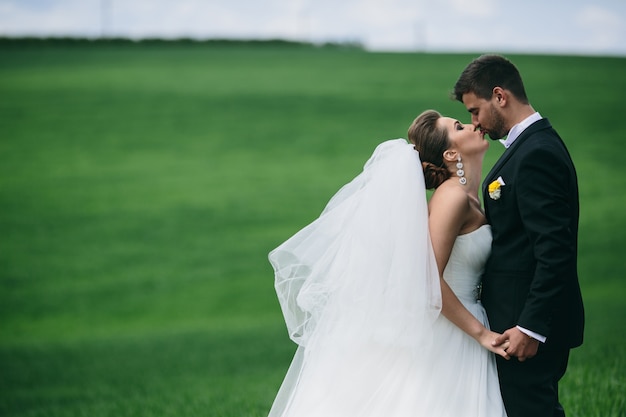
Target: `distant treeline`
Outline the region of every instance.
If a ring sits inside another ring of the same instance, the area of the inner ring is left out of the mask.
[[[157,46],[178,45],[230,46],[257,46],[290,47],[341,48],[362,49],[362,45],[357,42],[350,42],[340,43],[336,42],[318,43],[303,42],[280,39],[209,39],[177,38],[173,39],[153,38],[134,39],[119,37],[86,38],[80,37],[0,37],[0,47],[47,46],[45,45],[76,46],[99,45],[123,46],[124,45],[153,45]]]

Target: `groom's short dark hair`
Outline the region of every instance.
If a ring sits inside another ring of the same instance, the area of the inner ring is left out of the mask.
[[[492,96],[494,87],[500,87],[510,91],[521,103],[528,104],[528,100],[522,80],[519,72],[515,65],[505,58],[498,55],[482,55],[474,60],[464,69],[454,87],[453,98],[461,102],[463,94],[473,93],[479,98],[490,100]]]

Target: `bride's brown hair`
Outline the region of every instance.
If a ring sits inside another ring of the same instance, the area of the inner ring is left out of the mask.
[[[450,145],[448,134],[446,130],[437,126],[437,120],[442,117],[439,112],[432,110],[426,110],[415,119],[408,130],[408,135],[409,141],[415,145],[414,148],[418,151],[424,173],[425,183],[427,189],[435,189],[451,176],[451,174],[446,165],[443,159],[443,155]]]

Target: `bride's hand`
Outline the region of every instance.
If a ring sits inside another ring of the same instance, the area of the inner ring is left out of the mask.
[[[509,342],[510,341],[506,340],[499,345],[494,346],[493,343],[500,334],[489,330],[487,330],[479,337],[479,342],[483,347],[509,361],[510,357],[505,350],[509,347]]]

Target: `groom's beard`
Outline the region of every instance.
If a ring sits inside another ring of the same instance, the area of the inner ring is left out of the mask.
[[[486,130],[491,140],[497,140],[501,139],[508,134],[508,130],[505,125],[505,120],[496,108],[492,104],[490,108],[491,124]]]

